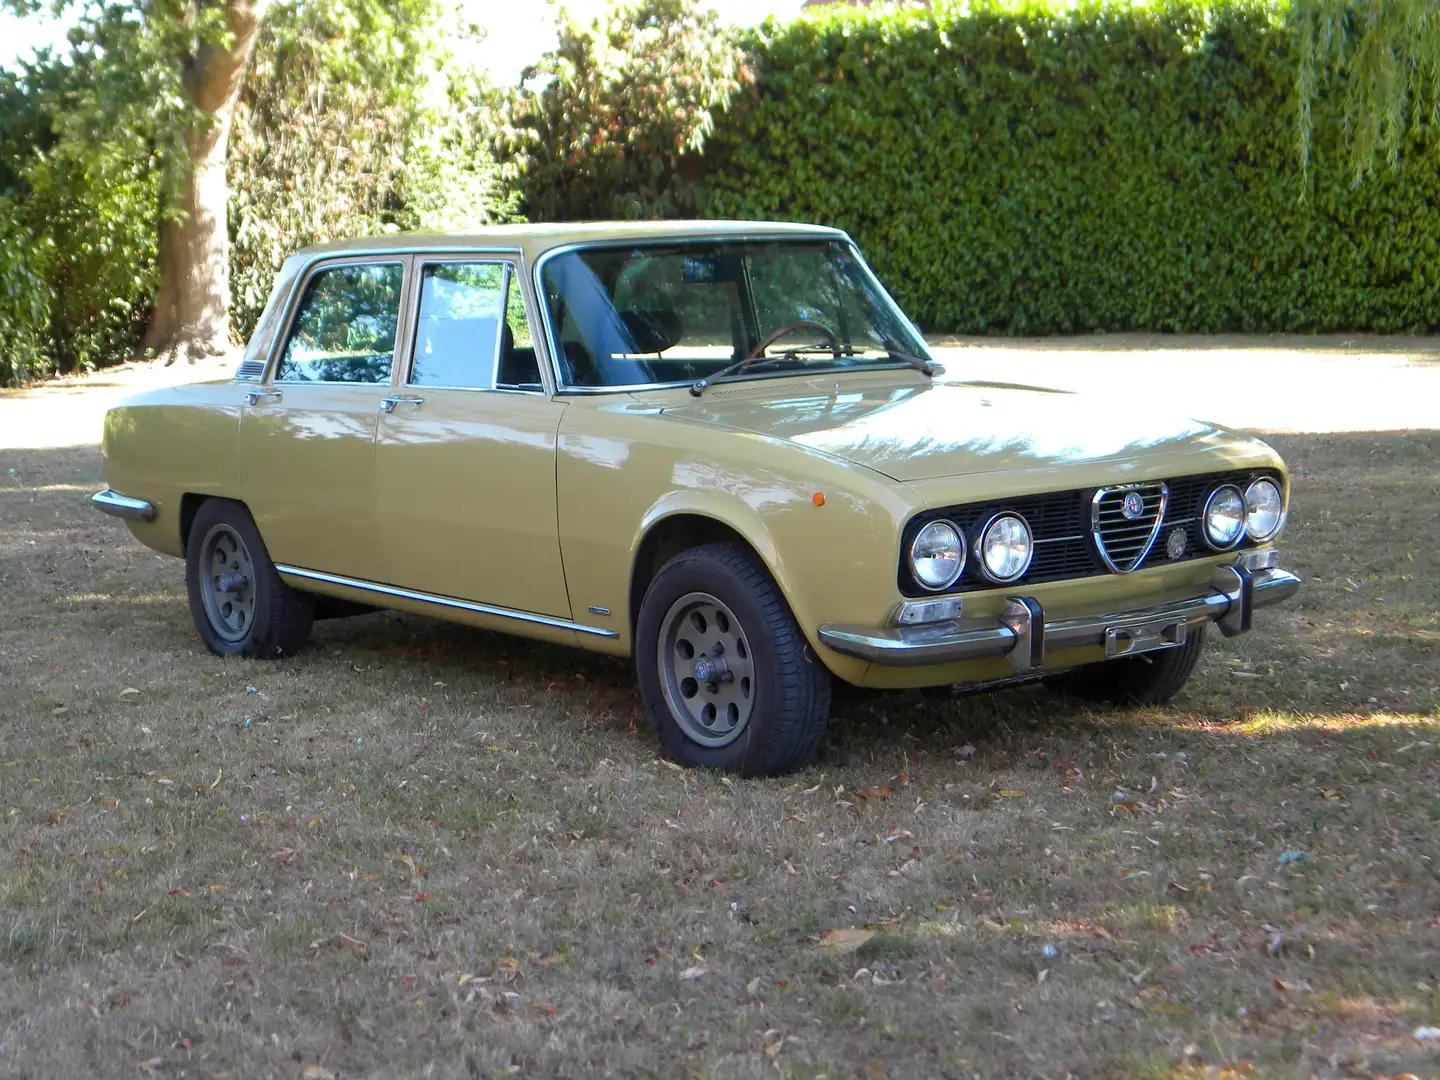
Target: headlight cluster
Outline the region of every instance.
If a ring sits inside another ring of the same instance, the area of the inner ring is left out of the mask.
[[[1262,477],[1251,483],[1243,493],[1237,485],[1224,484],[1213,491],[1205,503],[1203,518],[1204,533],[1207,543],[1215,550],[1227,550],[1238,544],[1245,535],[1257,542],[1269,541],[1281,530],[1284,517],[1284,500],[1278,484],[1272,478]]]
[[[1016,513],[1001,513],[989,518],[977,531],[974,546],[980,572],[987,580],[999,584],[1011,582],[1023,576],[1030,564],[1033,553],[1033,539],[1028,523]],[[910,545],[909,558],[910,570],[916,582],[927,591],[936,592],[950,587],[961,577],[968,559],[964,531],[952,522],[942,519],[929,522],[921,528]]]

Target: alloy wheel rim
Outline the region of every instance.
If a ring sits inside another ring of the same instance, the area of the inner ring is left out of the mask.
[[[672,715],[689,739],[710,749],[730,745],[744,733],[753,715],[756,690],[753,657],[742,625],[725,603],[705,592],[692,592],[674,601],[662,620],[657,657],[663,692]]]
[[[254,562],[243,539],[230,525],[220,524],[211,528],[202,543],[200,561],[201,591],[208,620],[215,633],[225,641],[233,643],[241,641],[249,634],[255,614]]]

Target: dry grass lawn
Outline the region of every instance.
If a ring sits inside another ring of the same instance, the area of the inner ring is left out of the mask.
[[[1285,561],[1309,581],[1296,604],[1264,613],[1251,637],[1215,643],[1175,707],[1127,713],[1084,708],[1033,689],[939,701],[915,695],[843,697],[819,763],[787,780],[742,783],[661,763],[627,664],[389,613],[319,624],[311,650],[282,664],[218,660],[201,649],[189,621],[180,563],[150,554],[85,503],[103,479],[95,448],[0,451],[0,1075],[31,1077],[969,1077],[1440,1077],[1440,1017],[1440,562],[1435,541],[1440,433],[1279,437],[1297,476]]]

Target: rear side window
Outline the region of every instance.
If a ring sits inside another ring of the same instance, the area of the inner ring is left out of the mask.
[[[510,262],[448,262],[427,264],[422,268],[419,305],[408,385],[423,387],[465,389],[542,391],[532,332],[527,321],[516,268]]]
[[[276,381],[370,384],[384,384],[390,380],[404,271],[401,263],[344,265],[322,269],[309,279],[277,369]]]
[[[494,388],[501,343],[507,273],[506,264],[493,262],[427,263],[422,271],[419,309],[409,383],[418,386],[481,389]]]

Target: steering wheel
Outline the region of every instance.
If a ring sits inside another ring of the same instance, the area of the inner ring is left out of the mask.
[[[801,320],[781,326],[765,337],[749,355],[748,359],[760,358],[771,345],[789,333],[801,329],[811,329],[820,331],[828,340],[834,357],[838,359],[843,355],[841,344],[836,333],[824,324],[811,320]]]

